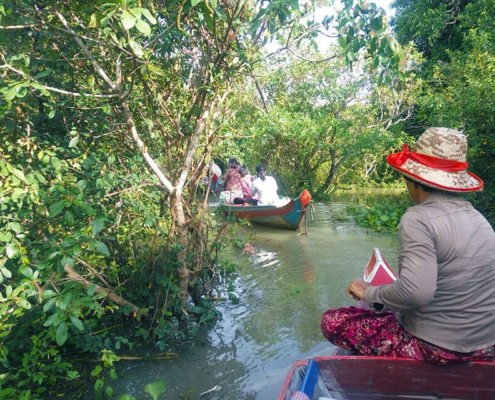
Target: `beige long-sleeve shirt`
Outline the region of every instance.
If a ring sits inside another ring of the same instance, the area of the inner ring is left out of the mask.
[[[392,284],[366,288],[365,299],[369,304],[384,304],[382,311],[403,311],[403,327],[411,334],[440,347],[459,352],[470,352],[482,349],[495,344],[495,233],[487,220],[466,201],[457,195],[446,192],[434,193],[419,205],[409,208],[402,218],[399,229],[400,253],[399,260],[400,278]]]

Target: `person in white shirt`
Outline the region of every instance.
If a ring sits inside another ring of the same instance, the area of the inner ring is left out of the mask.
[[[253,181],[251,185],[250,193],[251,197],[258,195],[258,205],[262,206],[265,205],[274,205],[276,206],[279,202],[279,197],[277,193],[278,187],[276,180],[271,176],[267,176],[265,167],[262,165],[258,165],[256,168],[256,176]]]

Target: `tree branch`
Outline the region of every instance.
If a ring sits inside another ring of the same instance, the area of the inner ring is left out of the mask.
[[[136,306],[115,293],[112,289],[102,287],[91,282],[87,280],[80,275],[67,265],[65,265],[64,270],[66,273],[69,280],[79,283],[87,288],[92,285],[95,285],[96,289],[95,290],[96,293],[103,293],[112,301],[116,304],[123,306],[127,306],[131,308],[134,313],[142,314],[142,311]]]
[[[84,97],[107,98],[117,98],[121,96],[120,94],[114,94],[104,95],[84,93],[71,92],[46,85],[19,70],[16,69],[8,64],[7,63],[3,55],[0,55],[5,63],[4,65],[0,65],[0,68],[6,68],[24,77],[25,78],[38,84],[47,90],[67,95],[78,97],[84,96]]]
[[[150,155],[146,147],[143,142],[139,136],[135,123],[127,103],[126,101],[123,101],[122,106],[126,117],[127,123],[131,131],[132,137],[135,143],[142,154],[147,163],[153,171],[160,181],[171,194],[174,190],[174,187],[170,181],[163,173],[156,163]]]
[[[55,7],[55,13],[59,19],[69,32],[73,35],[75,40],[92,63],[95,68],[109,86],[113,89],[115,89],[115,84],[108,76],[103,69],[98,63],[93,56],[89,50],[77,34],[73,31],[68,23],[62,14]]]

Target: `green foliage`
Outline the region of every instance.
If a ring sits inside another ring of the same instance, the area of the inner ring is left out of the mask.
[[[148,383],[145,388],[145,392],[149,394],[154,399],[152,400],[157,400],[160,396],[160,395],[164,393],[166,389],[166,383],[164,379],[160,379],[160,380]]]
[[[365,199],[365,204],[360,206],[348,206],[346,210],[353,214],[356,221],[359,225],[374,231],[388,231],[397,232],[401,217],[409,207],[413,205],[413,203],[410,199],[408,194],[404,193],[400,197],[396,196],[389,196],[377,199]]]
[[[401,131],[399,122],[407,118],[420,82],[408,77],[405,82],[396,80],[388,87],[377,85],[378,75],[370,73],[365,62],[356,63],[356,68],[362,72],[350,72],[347,66],[339,60],[325,63],[312,63],[280,57],[275,65],[267,69],[260,69],[258,75],[267,76],[258,82],[267,103],[271,105],[268,112],[264,113],[258,98],[257,86],[249,83],[244,93],[249,93],[248,102],[237,112],[236,119],[228,128],[234,133],[232,141],[227,141],[215,151],[219,154],[233,154],[230,149],[234,142],[240,159],[251,166],[264,163],[268,166],[269,172],[275,175],[284,194],[297,197],[303,189],[308,189],[317,199],[341,186],[363,184],[373,176],[378,180],[391,171],[386,170],[377,176],[377,167],[385,162],[383,155],[399,146],[405,138]],[[307,58],[317,57],[314,53],[308,52]],[[242,139],[234,140],[237,131]]]
[[[198,325],[214,317],[212,294],[216,285],[229,286],[225,269],[232,270],[233,264],[219,262],[220,251],[227,245],[226,226],[220,216],[207,212],[207,204],[196,197],[196,189],[227,119],[233,114],[232,93],[264,58],[261,48],[275,37],[288,47],[316,46],[315,37],[322,27],[339,35],[341,46],[335,54],[347,67],[355,63],[362,49],[377,62],[372,66],[383,69],[379,80],[405,80],[402,48],[384,33],[383,11],[360,0],[344,1],[335,18],[326,18],[323,25],[308,21],[309,7],[302,8],[297,1],[273,1],[260,7],[249,1],[238,7],[235,3],[199,0],[164,2],[145,0],[74,2],[44,2],[41,13],[29,0],[5,0],[0,8],[0,51],[2,78],[0,85],[0,267],[0,360],[5,375],[2,384],[10,397],[54,398],[65,383],[81,376],[66,354],[95,354],[104,362],[91,373],[97,397],[113,397],[113,390],[108,380],[116,377],[114,366],[123,347],[131,351],[146,339],[163,350],[174,335],[185,336],[198,330]],[[125,326],[125,338],[114,328]],[[239,300],[232,292],[232,302]]]
[[[399,5],[395,29],[405,35],[398,38],[405,41],[414,40],[420,50],[424,44],[428,46],[426,65],[420,73],[425,84],[423,92],[418,97],[418,105],[415,117],[407,131],[414,136],[421,134],[424,129],[417,129],[430,126],[444,126],[463,131],[468,137],[469,150],[468,155],[469,169],[481,177],[485,183],[484,191],[470,197],[493,225],[495,221],[495,165],[495,91],[493,83],[493,73],[495,69],[495,9],[491,0],[457,2],[455,7],[449,7],[445,2],[398,1],[394,4]],[[436,20],[435,24],[429,21],[430,16]]]

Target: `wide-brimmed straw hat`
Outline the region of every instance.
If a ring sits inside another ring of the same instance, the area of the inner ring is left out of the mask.
[[[462,192],[477,191],[483,189],[483,181],[472,173],[467,171],[468,164],[466,160],[467,148],[467,139],[465,135],[458,131],[447,128],[434,127],[426,130],[417,141],[410,152],[406,144],[403,151],[388,156],[387,161],[392,167],[407,177],[422,184],[438,189],[451,192]]]

